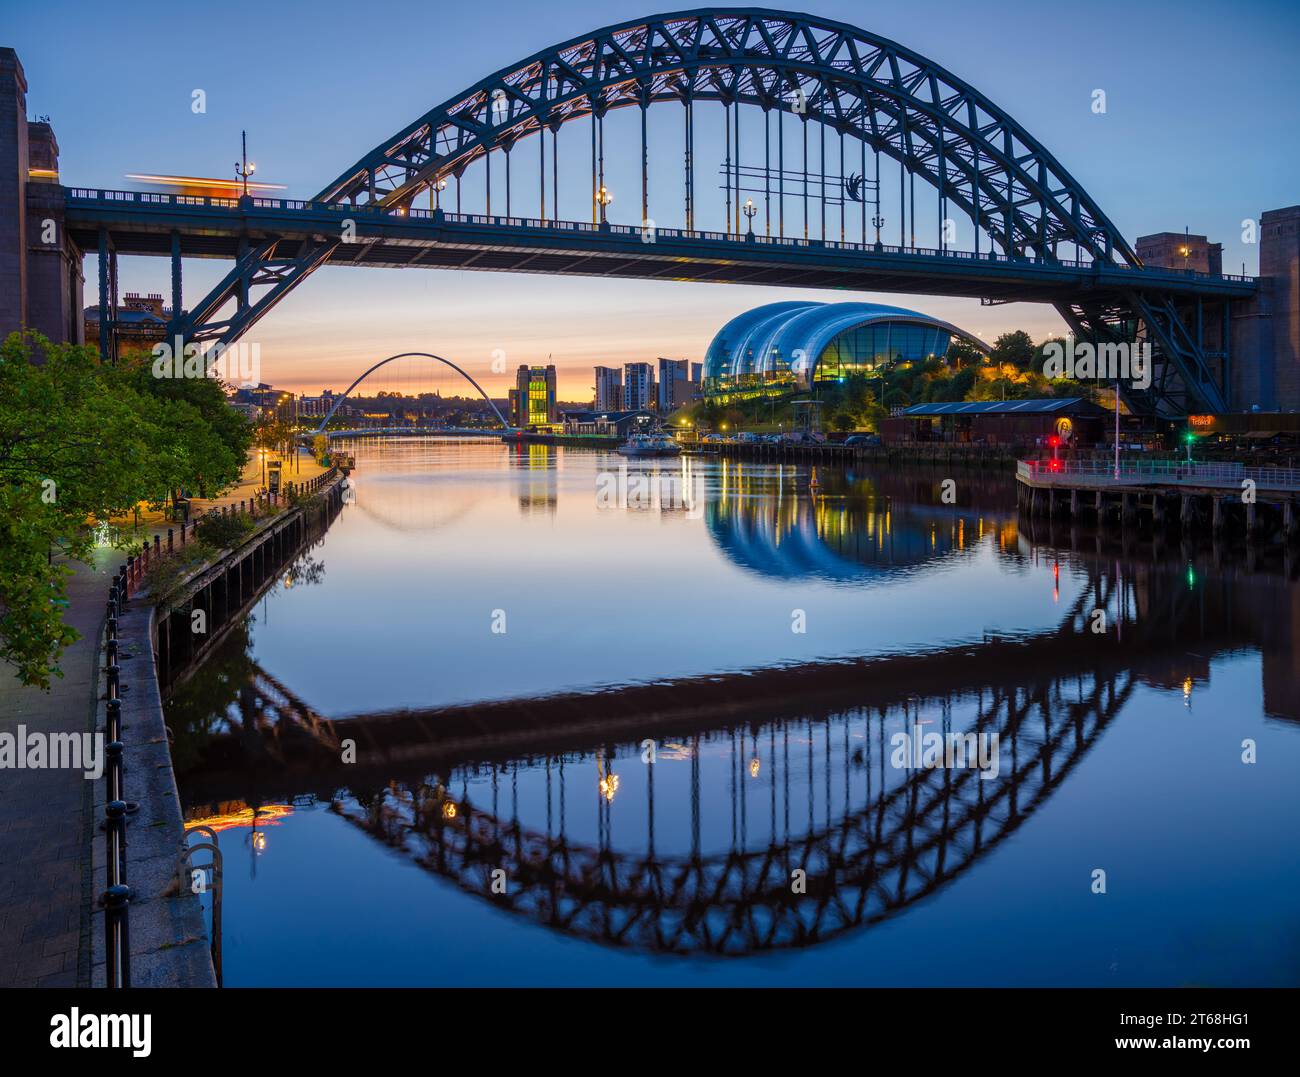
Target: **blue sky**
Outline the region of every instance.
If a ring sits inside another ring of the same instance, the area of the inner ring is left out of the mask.
[[[537,50],[605,25],[671,9],[617,0],[598,7],[567,2],[387,7],[337,3],[242,5],[20,3],[0,0],[6,10],[1,43],[17,49],[28,74],[30,115],[50,115],[61,147],[62,180],[69,185],[125,187],[129,171],[231,177],[243,127],[261,179],[287,185],[289,197],[310,197],[364,153],[435,104]],[[1241,241],[1242,220],[1300,201],[1300,7],[1290,0],[1056,4],[951,0],[894,5],[827,1],[803,9],[850,23],[910,46],[976,86],[1048,146],[1127,236],[1187,227],[1224,244],[1225,269],[1256,271],[1257,250]],[[552,357],[562,369],[562,397],[585,393],[592,364],[671,355],[700,359],[714,329],[743,308],[781,298],[876,298],[933,312],[987,339],[1020,326],[1040,337],[1061,327],[1050,308],[1024,305],[983,308],[975,301],[717,286],[461,273],[338,269],[317,273],[254,329],[267,381],[305,390],[344,383],[367,362],[403,348],[438,350],[488,378],[491,354],[504,349],[510,365]],[[680,159],[680,112],[651,123],[662,187]],[[639,193],[628,161],[610,164],[614,219],[639,220]],[[132,258],[124,263],[123,289],[167,291],[165,262]],[[187,304],[225,268],[216,262],[186,264]],[[574,182],[575,198],[563,217],[587,213],[582,183]],[[1095,88],[1106,90],[1107,112],[1097,116],[1089,106]],[[190,111],[195,88],[206,91],[206,114]],[[579,167],[584,134],[566,132],[573,149]],[[699,144],[700,176],[715,162]]]

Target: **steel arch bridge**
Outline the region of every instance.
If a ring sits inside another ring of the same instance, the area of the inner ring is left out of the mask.
[[[406,358],[421,358],[433,360],[448,367],[470,383],[488,405],[501,423],[504,430],[509,432],[514,429],[507,421],[490,397],[482,387],[469,373],[453,362],[440,356],[425,352],[403,352],[388,357],[375,363],[360,374],[334,402],[315,432],[322,434],[338,409],[356,388],[367,378],[376,371],[392,362]]]
[[[1079,337],[1101,343],[1150,339],[1157,364],[1150,390],[1126,389],[1131,406],[1150,413],[1226,410],[1229,302],[1253,295],[1255,281],[1144,266],[1114,224],[1040,141],[971,85],[917,52],[866,31],[835,21],[769,9],[698,9],[617,24],[539,52],[446,100],[370,151],[307,202],[203,199],[124,206],[114,192],[71,191],[68,206],[79,238],[109,254],[106,234],[114,225],[150,231],[138,218],[154,216],[153,237],[138,239],[139,252],[166,253],[161,236],[171,232],[175,299],[179,294],[179,257],[185,252],[236,257],[234,269],[172,327],[187,340],[230,344],[316,269],[325,263],[411,265],[888,290],[1051,302]],[[663,103],[683,107],[684,229],[652,226],[646,112]],[[640,215],[636,226],[610,224],[605,209],[605,117],[624,108],[640,111]],[[726,223],[721,233],[696,229],[695,105],[722,105],[726,129]],[[581,119],[591,128],[591,223],[558,220],[558,131]],[[837,140],[843,182],[846,139],[860,158],[859,187],[875,172],[874,243],[868,239],[866,197],[840,196],[841,239],[831,241],[826,230],[826,134]],[[934,191],[940,223],[959,213],[973,224],[974,251],[954,250],[940,233],[938,249],[916,247],[916,179]],[[802,120],[804,235],[787,236],[784,115]],[[529,139],[536,145],[537,217],[514,216],[510,163]],[[481,163],[486,182],[486,214],[444,213],[439,194],[454,180],[457,198],[468,168]],[[899,246],[881,243],[880,158],[899,166]],[[815,125],[821,153],[821,238],[809,235],[809,120]],[[742,165],[740,108],[763,112],[763,168]],[[765,217],[762,235],[743,232],[741,197],[761,177]],[[846,198],[862,201],[862,243],[848,243],[843,214]],[[492,160],[505,178],[506,216],[492,214]],[[773,148],[769,118],[777,115],[777,146]],[[356,230],[350,241],[340,238],[344,221]],[[774,235],[771,198],[780,199]],[[551,208],[547,207],[549,140]],[[415,204],[428,194],[429,211]]]

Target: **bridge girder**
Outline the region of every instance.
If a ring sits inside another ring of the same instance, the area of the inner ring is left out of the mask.
[[[885,38],[833,20],[767,9],[697,9],[617,24],[536,53],[521,63],[502,69],[432,109],[365,155],[317,195],[316,204],[407,210],[421,193],[493,152],[508,152],[523,139],[583,118],[599,119],[620,108],[706,101],[792,111],[899,163],[903,172],[929,185],[973,223],[977,246],[981,228],[1008,258],[1059,262],[1059,244],[1072,244],[1096,265],[1141,270],[1141,263],[1127,241],[1082,187],[1027,130],[968,83],[922,55]],[[1073,330],[1101,342],[1141,323],[1156,352],[1158,377],[1150,388],[1120,387],[1132,410],[1166,416],[1226,410],[1225,371],[1213,368],[1200,337],[1166,296],[1134,291],[1124,308],[1108,315],[1082,303],[1056,303]],[[277,257],[275,236],[242,252],[225,280],[169,328],[188,341],[229,345],[325,261],[340,244],[322,234],[290,256]],[[233,301],[234,314],[219,316]]]
[[[1055,258],[1056,243],[1074,242],[1096,259],[1141,265],[1121,233],[1045,147],[1011,117],[967,83],[930,60],[890,40],[836,21],[765,9],[701,9],[615,25],[540,52],[517,65],[499,71],[433,109],[369,153],[319,193],[316,201],[405,206],[439,179],[458,174],[486,152],[509,149],[525,137],[579,119],[626,107],[704,100],[788,109],[858,139],[897,161],[955,203],[1008,253]]]

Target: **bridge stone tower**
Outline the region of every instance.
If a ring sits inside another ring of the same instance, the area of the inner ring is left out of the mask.
[[[1263,308],[1255,318],[1265,339],[1259,341],[1258,354],[1272,359],[1259,364],[1258,375],[1261,381],[1257,391],[1258,400],[1238,397],[1238,406],[1247,408],[1258,402],[1262,410],[1300,410],[1300,205],[1263,212],[1260,221],[1260,262],[1261,294],[1256,302]]]
[[[58,181],[58,145],[51,126],[45,121],[29,121],[26,114],[26,77],[15,50],[0,47],[0,339],[18,329],[35,329],[56,342],[83,342],[82,301],[83,296],[82,251],[64,232],[64,192]]]

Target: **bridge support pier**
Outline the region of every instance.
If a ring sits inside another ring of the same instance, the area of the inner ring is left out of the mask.
[[[1135,525],[1137,518],[1137,512],[1135,500],[1135,495],[1129,492],[1123,492],[1121,496],[1121,523],[1125,530],[1130,529]]]

